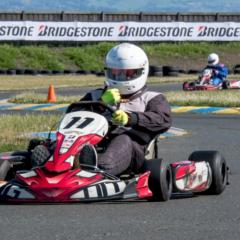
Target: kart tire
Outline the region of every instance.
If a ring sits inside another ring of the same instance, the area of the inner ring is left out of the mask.
[[[230,85],[230,82],[226,80],[224,81],[223,81],[222,85],[222,89],[228,89]]]
[[[172,171],[170,165],[165,160],[161,159],[153,159],[145,161],[144,166],[144,171],[150,171],[149,182],[149,187],[153,194],[153,197],[149,200],[152,201],[166,201],[170,199],[172,192]]]
[[[45,164],[45,163],[49,158],[51,154],[50,153],[48,149],[43,145],[39,145],[35,147],[32,152],[31,159],[31,163],[33,167],[42,166]]]
[[[6,177],[8,173],[12,166],[12,164],[7,160],[0,160],[0,180],[5,180]]]
[[[183,83],[182,87],[184,91],[188,89],[187,88],[189,84],[187,81]]]
[[[212,174],[212,182],[209,188],[204,193],[216,195],[221,194],[224,190],[227,184],[228,180],[228,169],[225,158],[217,151],[195,151],[189,156],[189,160],[196,162],[203,161],[204,161],[208,162],[211,168]]]
[[[162,77],[163,76],[163,72],[161,71],[155,71],[152,76],[158,77]]]

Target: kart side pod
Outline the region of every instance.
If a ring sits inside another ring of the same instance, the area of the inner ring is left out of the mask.
[[[203,162],[186,161],[181,161],[183,162],[179,162],[171,164],[173,172],[173,187],[175,191],[179,192],[199,192],[207,190],[209,188],[212,181],[211,170],[208,162],[202,161]]]
[[[173,183],[174,191],[187,192],[185,191],[198,192],[202,192],[204,191],[209,194],[221,194],[225,188],[228,183],[228,177],[229,169],[226,162],[225,158],[217,151],[195,151],[189,156],[189,160],[180,162],[173,163],[171,164],[173,175]]]

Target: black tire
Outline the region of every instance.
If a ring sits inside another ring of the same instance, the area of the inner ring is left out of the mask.
[[[166,76],[177,76],[179,72],[179,68],[174,66],[163,66],[163,70],[161,71],[163,71],[163,75]]]
[[[16,70],[14,69],[8,69],[7,72],[8,75],[16,75]]]
[[[169,72],[167,76],[174,77],[175,77],[179,76],[179,72],[177,71],[173,71]]]
[[[16,74],[19,75],[24,75],[25,73],[25,69],[16,69]]]
[[[179,73],[183,74],[187,74],[188,73],[187,70],[181,69],[179,69]]]
[[[0,75],[6,75],[7,74],[7,70],[3,69],[0,69]]]
[[[43,75],[51,75],[52,74],[52,70],[40,70],[39,69],[38,74]]]
[[[152,76],[161,77],[163,76],[163,72],[161,71],[155,71]]]
[[[55,75],[59,75],[64,73],[64,71],[62,70],[52,70],[52,74]]]
[[[27,150],[29,152],[33,151],[35,147],[44,143],[44,141],[40,139],[31,139],[29,142]]]
[[[33,167],[42,166],[45,164],[45,163],[49,158],[51,154],[50,153],[48,149],[43,145],[39,145],[35,147],[32,152],[31,159],[31,163]]]
[[[172,192],[172,171],[170,166],[165,160],[161,159],[153,159],[145,161],[144,166],[144,171],[150,171],[149,183],[149,187],[153,194],[153,197],[149,200],[154,201],[166,201],[170,199]]]
[[[197,74],[201,73],[201,70],[191,69],[189,70],[188,70],[187,74]]]
[[[76,74],[76,71],[74,70],[68,69],[63,70],[63,73],[66,74]]]
[[[230,85],[230,82],[228,80],[224,80],[226,81],[223,81],[222,85],[222,89],[228,89]]]
[[[237,64],[233,66],[233,73],[235,74],[239,74],[240,72],[240,64]]]
[[[85,75],[88,73],[84,70],[78,70],[77,69],[76,74]]]
[[[24,74],[27,75],[37,75],[38,71],[37,73],[37,70],[33,69],[25,69],[25,70]]]
[[[211,168],[212,174],[212,182],[208,190],[204,191],[206,192],[204,193],[217,195],[222,193],[224,190],[227,184],[228,180],[228,168],[226,162],[226,161],[222,155],[217,151],[195,151],[189,156],[189,160],[196,162],[203,161],[204,161],[208,162]]]
[[[0,180],[5,180],[6,177],[8,173],[12,166],[12,164],[7,160],[0,160]]]
[[[182,88],[184,91],[190,90],[187,88],[191,87],[194,87],[192,82],[190,82],[190,83],[186,81],[186,82],[183,83]]]
[[[240,69],[235,69],[234,72],[234,74],[239,74],[240,73]]]
[[[101,76],[105,76],[105,75],[104,71],[96,71],[96,76],[101,77]]]
[[[162,72],[163,70],[163,66],[151,66],[151,70],[154,72]]]

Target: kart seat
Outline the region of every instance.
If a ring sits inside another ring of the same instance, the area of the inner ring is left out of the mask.
[[[145,159],[148,160],[156,158],[158,158],[158,149],[159,135],[158,135],[153,139],[151,140],[147,146],[145,153]]]

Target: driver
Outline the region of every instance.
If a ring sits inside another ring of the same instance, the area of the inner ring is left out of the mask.
[[[106,79],[104,88],[91,91],[84,96],[80,101],[101,101],[106,104],[115,107],[115,111],[112,115],[112,122],[119,126],[116,129],[109,133],[106,150],[99,154],[98,164],[100,168],[114,175],[118,175],[130,169],[136,172],[140,169],[143,164],[147,144],[156,136],[168,130],[171,125],[171,114],[170,107],[166,99],[162,93],[150,91],[147,88],[146,84],[149,68],[149,64],[148,59],[144,51],[136,45],[127,43],[123,43],[114,47],[107,53],[106,60]]]
[[[216,53],[212,53],[208,56],[208,60],[207,58],[208,63],[204,70],[207,69],[208,69],[212,70],[212,74],[210,82],[210,84],[217,85],[221,85],[227,76],[228,75],[228,71],[227,67],[223,64],[220,64],[219,61],[219,57]]]

